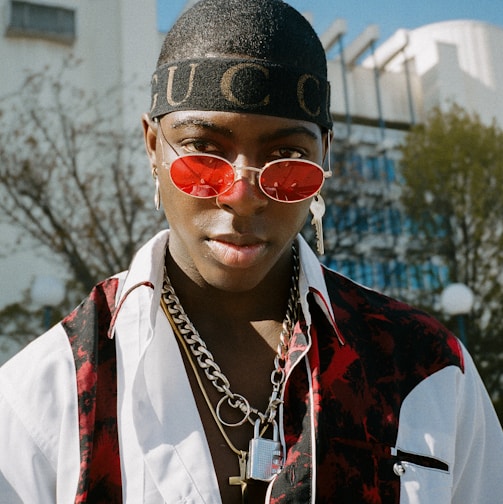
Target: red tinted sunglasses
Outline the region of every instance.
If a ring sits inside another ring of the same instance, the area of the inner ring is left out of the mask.
[[[211,154],[197,153],[180,156],[166,139],[159,125],[163,139],[179,157],[170,163],[166,162],[162,164],[169,169],[172,182],[180,191],[197,198],[212,198],[223,194],[230,189],[238,178],[237,171],[247,170],[256,172],[259,186],[265,195],[275,201],[295,203],[308,199],[318,193],[322,186],[325,178],[331,176],[331,171],[325,172],[322,167],[315,163],[304,159],[280,159],[267,163],[263,168],[247,167],[236,167],[224,158]]]

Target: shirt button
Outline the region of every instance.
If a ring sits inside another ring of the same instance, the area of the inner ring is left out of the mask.
[[[405,472],[405,468],[401,462],[398,462],[393,465],[393,469],[394,473],[398,476],[402,476]]]

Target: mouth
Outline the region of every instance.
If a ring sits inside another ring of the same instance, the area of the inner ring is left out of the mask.
[[[259,261],[261,257],[265,254],[267,247],[267,243],[254,235],[221,235],[207,239],[207,244],[213,257],[220,263],[226,266],[236,268],[249,268]]]

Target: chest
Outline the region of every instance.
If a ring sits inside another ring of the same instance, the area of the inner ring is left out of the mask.
[[[243,485],[241,483],[246,462],[239,454],[249,451],[250,440],[257,436],[252,422],[258,417],[253,411],[266,412],[273,389],[271,377],[274,368],[275,352],[263,338],[257,338],[250,334],[248,344],[243,346],[241,338],[226,346],[212,345],[212,355],[218,371],[212,365],[205,373],[191,354],[181,344],[182,356],[192,392],[209,446],[221,496],[224,503],[264,502],[268,483],[260,481],[249,481],[246,485],[248,500],[242,500]],[[223,388],[232,392],[245,407],[233,408],[233,400],[228,401],[225,393],[216,389]],[[250,421],[245,418],[246,412],[251,410]],[[270,436],[268,431],[265,436]]]

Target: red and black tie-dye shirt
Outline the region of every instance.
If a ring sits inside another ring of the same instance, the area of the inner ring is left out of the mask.
[[[80,458],[80,473],[75,504],[118,504],[122,502],[121,478],[119,448],[117,429],[117,392],[115,340],[106,337],[112,317],[118,283],[118,279],[110,279],[96,286],[85,301],[61,322],[68,336],[74,357],[76,369],[79,416]]]
[[[291,342],[290,351],[291,361],[304,351],[311,339],[307,362],[303,357],[293,369],[285,390],[284,423],[287,452],[286,466],[274,483],[271,500],[274,504],[311,502],[313,474],[316,473],[316,503],[396,504],[400,498],[400,480],[393,470],[394,458],[390,449],[396,444],[400,411],[404,399],[421,381],[447,366],[463,367],[461,352],[456,339],[434,320],[422,312],[359,286],[331,271],[325,269],[325,278],[338,332],[316,302],[314,292],[308,295],[312,324],[309,329],[302,319]],[[63,323],[74,353],[78,387],[81,466],[79,485],[75,503],[112,504],[122,502],[119,450],[117,432],[115,342],[106,338],[113,313],[117,282],[114,278],[98,285],[87,299]]]
[[[400,479],[393,469],[396,459],[391,450],[396,444],[401,406],[409,393],[423,380],[447,366],[456,366],[463,369],[462,353],[458,341],[436,321],[424,313],[373,291],[361,287],[329,270],[325,270],[325,278],[338,333],[314,300],[315,294],[309,294],[309,305],[313,323],[310,329],[312,345],[309,351],[309,366],[297,365],[288,383],[285,398],[285,429],[289,452],[286,466],[274,485],[272,504],[311,502],[311,484],[312,472],[311,425],[314,425],[316,449],[316,503],[398,504],[400,500]],[[295,335],[298,340],[304,339],[307,328],[302,326],[302,333]],[[312,381],[313,395],[308,394],[308,381]],[[313,422],[308,421],[312,410],[314,417]],[[425,460],[425,464],[438,462]],[[311,396],[314,404],[308,404]]]

